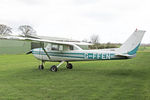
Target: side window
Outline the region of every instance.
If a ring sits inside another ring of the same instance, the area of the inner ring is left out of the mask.
[[[72,50],[73,50],[73,46],[69,46],[69,49]]]
[[[59,50],[62,51],[63,51],[63,45],[59,45]]]
[[[46,46],[46,50],[49,51],[51,50],[51,44],[49,44]]]
[[[58,45],[54,44],[52,44],[51,50],[59,50]]]

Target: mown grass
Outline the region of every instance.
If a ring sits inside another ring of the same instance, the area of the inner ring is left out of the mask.
[[[150,52],[150,46],[140,46],[139,51],[142,52]]]
[[[40,62],[35,59],[32,55],[1,55],[0,58],[0,100],[149,100],[150,98],[150,52],[139,52],[136,58],[127,60],[123,60],[101,61],[79,62],[71,62],[75,67],[71,70],[67,70],[64,66],[65,64],[61,66],[58,72],[52,72],[48,70],[50,66],[59,63],[51,63],[53,62],[46,63],[44,71],[38,70],[37,67]]]

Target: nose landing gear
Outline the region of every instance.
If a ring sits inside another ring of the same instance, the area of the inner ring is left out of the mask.
[[[39,70],[43,70],[44,68],[44,61],[42,61],[42,64],[38,66],[38,68]]]

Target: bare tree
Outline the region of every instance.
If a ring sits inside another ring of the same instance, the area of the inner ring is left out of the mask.
[[[91,42],[94,44],[98,44],[99,42],[99,35],[97,35],[93,34],[90,38]]]
[[[0,35],[9,35],[13,32],[12,31],[11,32],[12,28],[3,24],[0,24]]]
[[[88,42],[88,40],[87,39],[83,39],[82,42]]]
[[[20,27],[19,25],[19,30],[22,31],[22,35],[25,36],[35,36],[36,34],[36,32],[31,26],[27,25],[21,25]]]

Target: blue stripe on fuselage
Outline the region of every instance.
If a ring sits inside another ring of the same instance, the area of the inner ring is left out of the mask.
[[[113,53],[76,53],[62,52],[47,52],[49,56],[65,57],[74,58],[90,59],[100,60],[101,59],[110,59],[114,58],[115,54]],[[32,52],[33,54],[42,55],[47,55],[43,52],[45,51],[39,51],[41,50],[37,51],[36,52],[33,48]]]

